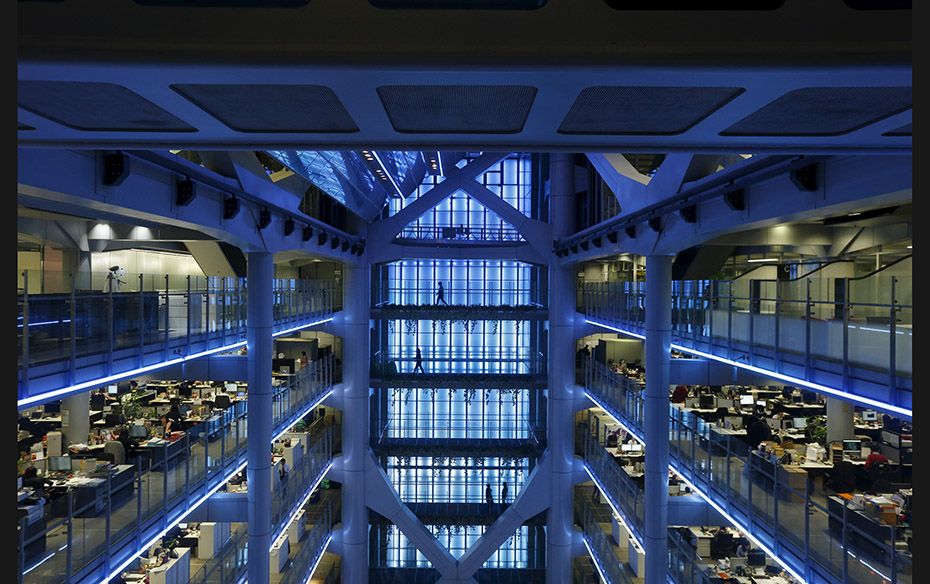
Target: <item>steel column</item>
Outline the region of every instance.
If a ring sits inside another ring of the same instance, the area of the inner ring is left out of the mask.
[[[548,449],[552,461],[551,504],[547,514],[546,582],[552,584],[572,581],[572,535],[573,513],[572,504],[574,445],[573,407],[574,403],[574,338],[572,317],[575,313],[576,296],[574,268],[558,266],[554,256],[549,267],[548,399],[547,403]],[[551,158],[550,175],[551,179],[550,212],[554,237],[564,237],[575,231],[574,210],[574,154],[553,154]]]
[[[646,444],[645,475],[644,543],[646,584],[665,584],[668,558],[668,537],[667,526],[668,504],[669,421],[669,384],[671,329],[671,276],[672,256],[646,256],[646,295],[645,342],[646,380],[644,414],[644,431]]]
[[[343,402],[344,406],[343,441],[342,445],[344,470],[342,520],[343,527],[342,538],[342,581],[347,584],[368,583],[368,512],[366,503],[365,466],[369,450],[369,399],[370,307],[369,294],[370,268],[365,264],[361,267],[344,267],[344,295],[343,308],[345,331],[343,349],[344,379]]]
[[[272,438],[272,299],[273,254],[265,252],[250,252],[247,263],[248,287],[247,293],[248,405],[247,419],[249,435],[247,443],[248,514],[248,548],[251,552],[248,559],[248,581],[252,584],[268,584],[270,576],[270,553],[272,528],[271,511],[272,507],[270,445]]]

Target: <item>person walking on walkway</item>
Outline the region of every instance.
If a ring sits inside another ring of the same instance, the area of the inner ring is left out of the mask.
[[[491,512],[493,507],[493,497],[491,488],[488,482],[485,489],[485,496],[487,504],[488,512]]]
[[[503,485],[501,491],[501,504],[502,508],[506,506],[507,502],[508,491],[508,487],[507,482],[503,482]]]
[[[413,372],[417,372],[418,369],[421,373],[425,373],[423,366],[421,350],[418,346],[416,349],[415,366]]]
[[[444,290],[442,282],[438,282],[438,287],[436,296],[436,300],[435,305],[443,304],[449,306],[444,297]]]

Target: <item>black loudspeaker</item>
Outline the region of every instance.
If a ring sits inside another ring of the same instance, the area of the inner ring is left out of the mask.
[[[267,208],[261,208],[259,216],[259,221],[258,225],[259,229],[265,229],[270,225],[271,221],[271,211]]]
[[[313,228],[309,226],[305,226],[302,231],[302,241],[307,242],[305,241],[309,241],[312,238],[313,234]]]
[[[121,184],[129,176],[130,170],[130,160],[128,156],[119,152],[104,155],[104,165],[102,181],[105,186],[116,186]]]
[[[730,209],[741,211],[745,209],[745,190],[741,188],[725,193],[723,197],[725,202]]]
[[[653,231],[658,233],[662,229],[661,218],[659,217],[652,217],[648,219],[648,225]]]
[[[235,218],[238,214],[240,210],[240,202],[238,198],[234,196],[225,198],[224,203],[224,210],[223,217],[226,221]]]
[[[196,196],[196,183],[189,179],[176,182],[176,205],[182,207],[189,205],[193,201]]]
[[[291,218],[286,218],[283,225],[283,230],[284,236],[289,236],[294,231],[295,227],[295,221]]]
[[[632,239],[636,237],[636,227],[634,226],[629,226],[625,228],[624,229],[624,230],[627,236]]]
[[[690,205],[679,210],[679,213],[683,220],[688,223],[695,223],[696,221],[697,210],[696,205]]]

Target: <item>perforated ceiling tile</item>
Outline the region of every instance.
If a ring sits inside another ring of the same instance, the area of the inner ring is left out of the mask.
[[[911,108],[912,92],[910,87],[817,87],[794,90],[773,101],[725,130],[721,135],[776,136],[833,136],[847,133],[894,114]]]
[[[912,124],[910,123],[895,129],[889,131],[882,134],[885,136],[912,136]]]
[[[358,127],[334,92],[328,87],[316,85],[247,85],[225,84],[192,84],[188,85],[172,85],[173,89],[232,129],[241,132],[300,133],[339,133],[358,132]]]
[[[395,130],[404,133],[516,133],[522,130],[538,89],[531,86],[489,85],[441,85],[429,86],[393,85],[378,87],[377,92]]]
[[[90,82],[36,81],[18,81],[18,105],[29,111],[69,127],[86,131],[98,131],[195,132],[195,128],[127,88],[115,84]]]
[[[616,135],[634,134],[653,135],[672,135],[684,132],[744,91],[742,88],[724,87],[658,87],[596,86],[583,89],[559,127],[559,134],[593,134]]]

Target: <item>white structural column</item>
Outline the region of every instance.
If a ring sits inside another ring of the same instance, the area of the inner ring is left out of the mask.
[[[63,452],[69,443],[87,443],[89,432],[89,403],[90,393],[85,391],[63,398],[61,404],[62,431],[63,437]]]
[[[366,503],[365,468],[368,451],[370,368],[369,356],[370,350],[370,269],[367,263],[363,263],[358,267],[345,266],[343,311],[344,325],[343,360],[344,392],[343,396],[344,412],[342,449],[344,473],[342,515],[343,530],[342,535],[342,581],[346,584],[359,584],[368,582],[368,509]]]
[[[247,572],[249,584],[268,584],[270,576],[270,553],[272,528],[271,513],[271,457],[270,448],[273,424],[272,415],[273,287],[273,254],[266,252],[250,252],[247,257],[247,287],[248,406],[247,423],[248,431],[247,454],[248,508],[248,546],[249,552]]]
[[[644,431],[646,444],[645,467],[644,535],[646,584],[664,584],[667,579],[668,552],[667,541],[669,437],[669,393],[671,322],[671,276],[672,256],[646,256],[646,291],[645,354],[646,382],[644,412]]]
[[[854,407],[853,403],[835,398],[827,397],[826,402],[827,432],[826,443],[848,439],[853,439],[855,436],[854,417]]]
[[[551,503],[547,516],[546,582],[551,584],[571,582],[572,526],[573,522],[572,505],[574,442],[573,416],[574,408],[574,338],[572,317],[576,312],[575,283],[573,267],[559,267],[553,254],[550,261],[549,273],[548,398],[547,416],[548,422],[548,448],[551,459]],[[554,237],[563,237],[575,232],[574,209],[574,156],[570,154],[552,154],[550,166],[551,186],[549,212]]]

